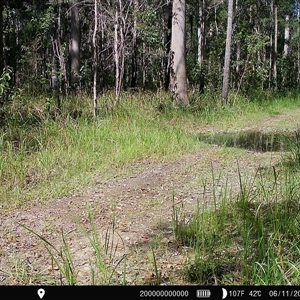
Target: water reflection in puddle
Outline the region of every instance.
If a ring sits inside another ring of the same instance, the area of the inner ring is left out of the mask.
[[[272,151],[276,152],[281,151],[289,151],[289,146],[294,139],[293,135],[290,133],[265,133],[258,131],[244,131],[246,132],[230,133],[206,134],[200,134],[198,137],[199,140],[206,143],[229,147],[233,147],[242,148],[254,151],[261,152],[265,152]]]

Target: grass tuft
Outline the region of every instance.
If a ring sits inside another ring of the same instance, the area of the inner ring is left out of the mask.
[[[299,183],[296,179],[295,174],[284,169],[282,174],[276,173],[273,183],[265,181],[265,177],[259,175],[255,177],[255,181],[249,181],[247,185],[240,180],[240,193],[234,198],[229,200],[224,198],[219,201],[220,205],[209,210],[203,209],[199,206],[193,218],[187,222],[184,217],[178,218],[179,212],[173,213],[173,218],[175,237],[178,242],[193,249],[194,255],[192,259],[187,259],[185,271],[186,280],[202,285],[222,284],[261,285],[291,285],[299,284],[300,260],[299,256],[300,236],[299,224],[300,220],[298,212],[300,208],[298,187]]]

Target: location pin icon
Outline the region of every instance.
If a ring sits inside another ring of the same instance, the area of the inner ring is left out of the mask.
[[[39,289],[37,292],[37,293],[41,300],[43,298],[45,294],[45,290],[43,289]]]

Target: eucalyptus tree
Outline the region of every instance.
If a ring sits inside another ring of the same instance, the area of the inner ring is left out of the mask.
[[[206,0],[201,0],[199,4],[198,13],[199,14],[198,18],[197,35],[198,40],[197,51],[197,60],[200,72],[199,85],[199,89],[200,93],[204,93],[204,72],[205,74],[204,66],[205,52],[206,48],[205,45],[206,25]]]
[[[98,5],[97,0],[94,0],[94,26],[92,42],[93,44],[93,115],[96,116],[97,110],[97,66],[98,60],[97,41],[98,19]]]
[[[71,22],[70,43],[69,47],[70,65],[70,81],[71,85],[74,85],[79,83],[80,70],[80,34],[81,36],[80,27],[80,19],[79,14],[78,3],[73,3],[75,4],[71,3],[70,13],[71,11]]]
[[[186,5],[185,0],[173,0],[172,17],[172,26],[170,62],[171,69],[170,73],[171,75],[170,88],[171,94],[173,99],[176,104],[180,103],[187,104],[189,103],[187,92],[186,60],[186,55],[185,51],[186,47],[185,43],[186,27],[185,13],[186,9]]]
[[[125,58],[125,41],[124,30],[126,18],[125,20],[124,15],[124,8],[122,0],[118,0],[116,6],[115,12],[114,29],[114,46],[115,72],[115,104],[117,104],[120,98],[120,93],[121,91],[124,72]]]
[[[223,104],[227,104],[228,100],[229,80],[230,73],[231,53],[231,46],[232,34],[233,14],[233,0],[228,0],[228,9],[227,30],[226,42],[225,57],[223,81],[222,94]]]

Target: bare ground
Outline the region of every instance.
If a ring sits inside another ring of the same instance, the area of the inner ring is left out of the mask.
[[[91,284],[91,267],[94,261],[93,251],[88,239],[80,229],[84,228],[91,234],[91,224],[88,211],[92,212],[94,223],[104,250],[107,244],[105,262],[110,266],[116,266],[113,278],[110,284],[121,284],[124,277],[128,285],[141,284],[150,284],[156,281],[151,246],[153,247],[162,284],[190,284],[184,280],[182,269],[189,250],[175,243],[172,228],[172,216],[174,208],[178,208],[188,216],[194,212],[197,205],[204,207],[214,204],[212,190],[221,193],[225,187],[235,193],[239,190],[238,165],[241,173],[249,178],[254,175],[257,168],[276,164],[281,158],[281,153],[261,153],[244,150],[236,151],[236,155],[226,155],[219,146],[205,145],[196,152],[183,154],[175,159],[165,160],[145,160],[133,163],[121,169],[111,170],[111,176],[99,175],[87,190],[75,195],[41,202],[34,201],[26,208],[0,212],[0,284],[8,285],[41,284],[61,284],[57,268],[52,265],[50,256],[45,247],[45,243],[23,227],[24,225],[41,235],[59,249],[62,245],[62,236],[66,237],[77,273],[78,285]],[[246,126],[239,130],[255,130],[272,131],[296,129],[300,110],[295,110],[291,112],[271,117],[252,127]],[[211,127],[207,127],[200,131],[221,130]],[[117,265],[126,255],[126,260]],[[104,277],[102,283],[107,283]]]

